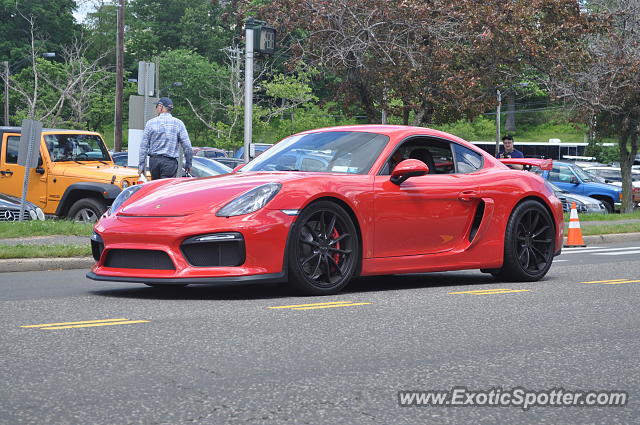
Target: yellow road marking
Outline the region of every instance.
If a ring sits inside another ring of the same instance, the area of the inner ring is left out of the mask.
[[[623,280],[625,281],[609,282],[603,283],[601,284],[610,285],[618,284],[631,283],[635,283],[640,282],[640,280]]]
[[[595,281],[579,282],[582,283],[598,283],[613,282],[624,281],[627,279],[613,279],[611,280],[607,280]]]
[[[267,307],[270,309],[277,309],[292,308],[299,307],[316,306],[320,306],[336,304],[347,304],[352,303],[349,301],[339,301],[335,302],[315,303],[308,304],[294,305]]]
[[[85,321],[67,322],[53,323],[33,325],[20,326],[24,328],[43,327],[51,326],[70,325],[80,324],[93,323],[111,322],[120,321],[125,321],[130,319],[124,318],[118,318],[114,319],[110,319],[96,320]]]
[[[127,324],[144,323],[151,322],[148,320],[132,320],[128,321],[124,321],[105,323],[96,323],[80,325],[58,326],[53,327],[49,326],[50,327],[43,327],[39,329],[46,330],[66,329],[75,328],[93,327],[102,326],[120,325]]]
[[[472,295],[484,295],[503,294],[511,293],[524,292],[528,292],[531,290],[508,290],[510,291],[492,292],[479,292]]]
[[[319,306],[307,307],[303,307],[291,308],[294,310],[303,310],[318,309],[329,308],[344,307],[353,306],[364,305],[373,304],[369,302],[365,302],[363,303],[357,303],[341,304],[329,305]]]
[[[477,290],[467,291],[451,292],[447,294],[465,294],[467,293],[471,294],[481,292],[494,292],[511,291],[511,289],[503,288],[499,288],[501,289],[489,289]]]

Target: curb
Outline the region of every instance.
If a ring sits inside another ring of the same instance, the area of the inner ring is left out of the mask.
[[[79,269],[89,269],[94,263],[93,257],[70,257],[68,258],[34,258],[12,259],[4,259],[0,260],[0,272],[22,272],[39,271],[56,270]]]
[[[589,244],[606,243],[626,242],[633,241],[640,241],[640,233],[624,233],[620,234],[611,234],[595,235],[583,236],[583,240],[588,247]],[[567,237],[564,237],[563,243],[566,244],[567,242]]]
[[[0,259],[0,273],[5,272],[25,272],[55,270],[90,269],[93,265],[95,260],[91,257],[71,257],[67,258],[39,258],[17,259]],[[612,243],[619,242],[640,241],[640,233],[625,233],[621,234],[611,234],[584,236],[585,244]],[[566,244],[568,238],[564,237],[564,243]]]

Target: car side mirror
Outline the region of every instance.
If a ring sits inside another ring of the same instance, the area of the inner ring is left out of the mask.
[[[570,183],[576,185],[580,183],[578,179],[575,176],[571,178]]]
[[[419,160],[415,159],[406,159],[397,164],[395,168],[393,169],[390,180],[393,184],[399,185],[408,179],[412,177],[420,176],[425,175],[429,173],[429,169],[427,165],[423,162]]]
[[[43,166],[43,161],[42,156],[39,156],[38,159],[37,167],[35,168],[35,172],[39,174],[44,174],[45,171],[44,170],[42,166]]]

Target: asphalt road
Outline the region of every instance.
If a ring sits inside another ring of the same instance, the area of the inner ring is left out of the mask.
[[[640,243],[624,243],[565,250],[543,282],[531,283],[496,283],[491,276],[472,271],[360,279],[337,297],[293,297],[278,286],[215,287],[197,286],[174,290],[160,290],[134,284],[96,282],[85,279],[83,270],[0,273],[0,424],[331,424],[628,424],[640,422],[638,353],[640,349]],[[398,390],[448,390],[459,385],[474,390],[522,387],[528,390],[615,390],[628,392],[629,400],[625,407],[534,407],[526,411],[516,407],[398,407]],[[301,307],[271,308],[316,303],[339,303]]]

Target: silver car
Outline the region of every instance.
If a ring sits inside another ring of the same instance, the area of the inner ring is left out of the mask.
[[[20,215],[20,211],[21,199],[7,194],[0,193],[0,222],[5,221],[19,221]],[[34,220],[44,220],[45,216],[42,210],[34,204],[27,201],[23,215],[23,221]]]
[[[597,199],[586,196],[575,194],[562,189],[552,183],[547,181],[549,185],[554,191],[557,197],[561,200],[564,212],[570,212],[572,202],[576,202],[576,208],[578,213],[598,213],[607,214],[607,209],[603,202],[602,202]]]

